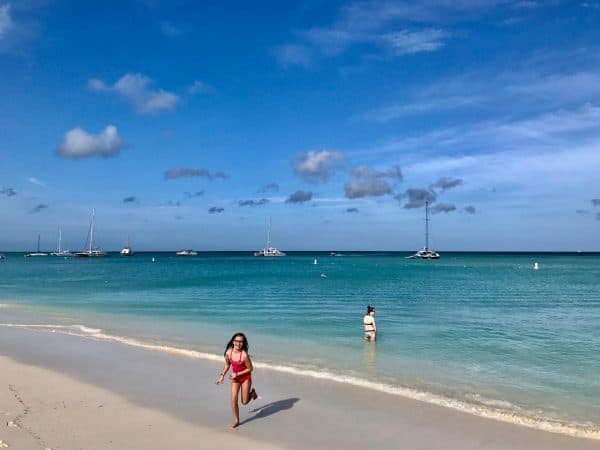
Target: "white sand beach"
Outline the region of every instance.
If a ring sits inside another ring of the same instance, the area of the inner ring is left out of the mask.
[[[195,359],[47,331],[7,328],[0,327],[0,441],[0,448],[19,449],[185,449],[189,448],[304,449],[344,448],[349,449],[383,448],[424,449],[600,449],[600,440],[575,438],[475,416],[442,407],[330,381],[312,379],[265,370],[257,370],[253,378],[261,399],[241,409],[241,425],[236,431],[227,429],[231,420],[228,385],[216,386],[213,382],[221,367],[218,363]]]

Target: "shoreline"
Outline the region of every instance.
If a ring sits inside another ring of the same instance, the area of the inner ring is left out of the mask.
[[[253,440],[288,448],[305,448],[309,445],[318,448],[328,448],[334,440],[350,448],[373,446],[375,440],[381,445],[391,445],[395,440],[395,432],[411,436],[405,447],[449,448],[482,448],[598,448],[598,440],[571,437],[484,418],[443,407],[328,380],[307,379],[257,367],[256,387],[262,398],[257,403],[259,410],[252,414],[247,407],[242,409],[242,425],[238,431]],[[198,425],[220,433],[230,421],[227,390],[215,388],[213,379],[222,362],[187,358],[116,343],[45,331],[1,328],[0,333],[0,353],[28,366],[40,366],[66,378],[73,377],[92,386],[108,390],[136,405],[170,415],[185,423]],[[5,380],[5,375],[0,375],[4,388],[15,381]],[[309,437],[304,432],[308,423],[313,431]],[[138,436],[134,432],[130,439],[137,440]]]
[[[541,418],[491,406],[481,403],[470,402],[408,387],[392,385],[348,375],[338,375],[326,370],[315,370],[285,365],[277,365],[260,362],[255,362],[254,366],[259,369],[315,380],[321,380],[350,386],[360,389],[365,389],[393,396],[416,401],[445,408],[474,416],[543,431],[572,437],[596,440],[600,441],[600,430],[582,425],[563,422],[546,418]],[[9,324],[3,323],[0,327],[65,334],[85,339],[92,339],[157,352],[203,361],[221,363],[222,356],[210,353],[167,345],[143,342],[135,338],[117,336],[104,333],[101,329],[80,325],[36,324]]]

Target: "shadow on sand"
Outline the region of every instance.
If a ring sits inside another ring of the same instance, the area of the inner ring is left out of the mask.
[[[300,400],[300,399],[296,397],[277,401],[260,406],[251,411],[256,413],[255,415],[241,422],[240,425],[243,425],[247,423],[257,419],[261,419],[281,411],[291,409],[294,405],[294,404]]]

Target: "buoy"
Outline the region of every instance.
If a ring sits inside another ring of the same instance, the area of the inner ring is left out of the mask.
[[[313,262],[314,265],[317,265],[318,263],[317,259],[315,258]]]
[[[152,262],[155,262],[155,258],[153,256],[152,258]]]
[[[533,270],[537,270],[539,269],[539,265],[538,262],[535,262],[533,268],[535,269]]]
[[[326,274],[322,273],[320,275],[321,278],[325,278],[328,276]]]

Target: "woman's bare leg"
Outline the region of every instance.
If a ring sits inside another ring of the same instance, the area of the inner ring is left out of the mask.
[[[246,405],[247,404],[252,400],[256,399],[257,395],[255,389],[251,389],[251,380],[246,380],[248,381],[243,382],[241,387],[242,395],[242,399],[241,397],[242,404]]]
[[[231,383],[231,405],[232,413],[234,418],[234,422],[230,426],[230,428],[236,428],[239,424],[239,411],[238,398],[240,387],[240,383],[233,381]]]

